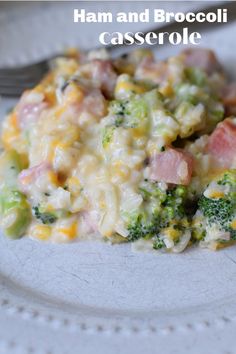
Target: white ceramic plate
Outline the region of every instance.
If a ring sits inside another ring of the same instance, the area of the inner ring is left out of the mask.
[[[41,354],[66,354],[79,353],[116,354],[120,353],[129,354],[157,353],[166,354],[236,354],[236,259],[235,246],[215,253],[205,250],[193,249],[179,255],[133,254],[128,245],[110,246],[106,244],[87,242],[65,245],[50,245],[26,239],[11,241],[0,235],[0,354],[30,353]],[[0,63],[12,63],[29,61],[40,57],[44,47],[44,55],[59,50],[65,43],[74,44],[78,41],[84,46],[97,43],[92,27],[84,29],[70,25],[69,15],[74,4],[62,3],[38,4],[24,3],[12,6],[0,3]],[[236,24],[231,24],[203,35],[203,45],[213,48],[232,75],[236,73],[234,52]],[[178,51],[181,48],[158,48],[157,55],[163,57]],[[0,116],[13,104],[11,100],[2,100],[0,104]],[[155,6],[155,3],[136,3],[135,8],[145,6]],[[104,5],[114,10],[122,6],[118,3]],[[91,3],[82,5],[101,8],[101,3]],[[179,7],[186,8],[186,4],[178,3]],[[122,7],[135,6],[128,3]],[[82,38],[91,38],[89,43]]]

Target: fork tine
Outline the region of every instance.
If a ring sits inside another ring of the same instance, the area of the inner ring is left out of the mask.
[[[16,88],[20,88],[18,89],[22,90],[33,87],[34,85],[35,87],[36,82],[33,81],[28,83],[23,83],[19,85],[17,84],[0,84],[0,90],[4,91],[3,90],[3,89],[7,89],[11,90],[10,89],[14,90]]]
[[[9,87],[15,88],[13,87],[26,88],[32,87],[35,85],[41,80],[42,76],[42,75],[36,75],[33,77],[26,77],[23,79],[22,79],[18,77],[11,77],[13,78],[8,77],[2,78],[0,76],[0,87],[6,87],[11,88]]]
[[[22,94],[25,90],[33,88],[37,83],[39,81],[33,81],[29,82],[22,82],[21,84],[17,84],[9,83],[8,84],[4,83],[0,83],[0,95],[3,96],[18,96]]]
[[[15,87],[17,86],[12,87],[12,86],[10,87],[0,86],[0,96],[17,97],[18,97],[23,93],[26,88],[20,87]]]
[[[33,74],[38,71],[38,69],[36,65],[35,67],[31,68],[26,67],[16,68],[6,68],[0,69],[0,76],[4,77],[7,76],[7,77],[18,76],[22,77],[23,76],[28,76]]]
[[[23,73],[17,73],[9,72],[9,75],[8,72],[0,70],[0,80],[4,80],[7,79],[11,80],[16,79],[22,80],[29,79],[33,77],[35,77],[35,75],[39,76],[40,73],[36,72],[32,73],[28,72]]]
[[[29,72],[15,73],[15,74],[12,72],[8,74],[9,73],[0,70],[0,80],[30,80],[36,78],[41,78],[45,75],[47,71],[43,70],[39,71],[40,70],[36,70],[33,72]]]
[[[27,66],[16,68],[12,68],[0,69],[0,95],[5,96],[10,96],[15,97],[20,95],[27,89],[33,88],[42,78],[49,68],[49,65],[47,61],[41,61],[41,62]]]
[[[18,77],[14,78],[8,78],[10,77],[1,78],[0,76],[0,86],[25,86],[36,83],[41,80],[41,76],[36,77],[36,76],[34,77],[26,77],[23,79],[22,79]]]
[[[16,96],[21,94],[24,90],[32,88],[39,82],[49,69],[49,64],[45,61],[31,65],[18,68],[4,69],[0,69],[0,95],[11,96]]]
[[[18,77],[34,75],[37,73],[39,74],[39,75],[45,72],[49,69],[49,65],[48,62],[44,61],[33,64],[31,64],[29,65],[16,68],[4,68],[0,69],[0,77],[13,77],[11,76]]]

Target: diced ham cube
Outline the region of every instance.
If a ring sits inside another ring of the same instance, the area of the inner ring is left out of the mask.
[[[84,100],[80,108],[78,109],[82,112],[88,112],[94,116],[100,118],[104,116],[106,112],[106,103],[104,98],[99,89],[93,89],[84,99]]]
[[[216,71],[222,71],[222,70],[221,66],[212,50],[201,48],[191,48],[184,50],[182,53],[184,57],[185,64],[190,67],[197,67],[204,70],[205,71],[209,74],[213,74]]]
[[[209,138],[209,140],[206,148],[207,152],[211,155],[216,165],[223,168],[234,168],[236,161],[236,119],[231,119],[229,118],[218,124],[216,128]]]
[[[110,97],[112,97],[116,82],[117,78],[117,76],[113,69],[113,68],[110,61],[108,60],[99,60],[97,59],[92,62],[93,69],[92,74],[92,79],[101,83],[101,89],[105,95],[105,96]]]
[[[160,84],[164,82],[168,79],[168,67],[167,63],[161,61],[157,62],[156,62],[150,57],[146,57],[141,61],[140,65],[138,65],[135,75],[136,78],[142,80],[149,80],[156,84]]]
[[[84,76],[84,77],[89,79],[94,83],[95,87],[100,88],[103,93],[106,97],[111,98],[113,95],[114,90],[117,78],[117,74],[115,72],[113,68],[110,60],[106,60],[94,59],[86,64],[81,66],[78,72],[78,74]]]
[[[162,181],[167,183],[176,184],[188,185],[190,182],[192,174],[194,161],[192,155],[181,149],[168,148],[165,152],[158,153],[151,157],[150,175],[150,179],[157,181]]]
[[[222,93],[222,98],[224,106],[225,106],[227,116],[228,115],[236,115],[236,82],[229,84],[223,88]]]
[[[82,84],[83,83],[78,83],[78,87],[73,84],[69,84],[64,91],[65,99],[67,102],[68,108],[71,112],[76,121],[77,121],[79,115],[85,113],[90,114],[95,117],[99,118],[103,117],[106,113],[107,105],[104,97],[101,92],[99,88],[89,88]]]

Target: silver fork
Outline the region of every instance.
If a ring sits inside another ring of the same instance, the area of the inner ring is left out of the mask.
[[[50,66],[49,64],[50,60],[43,60],[39,62],[34,64],[33,64],[16,68],[6,68],[0,69],[0,95],[5,96],[10,96],[15,97],[21,95],[22,92],[27,89],[32,88],[37,84],[48,71]]]
[[[34,87],[42,78],[46,74],[50,67],[50,61],[56,57],[45,60],[43,60],[37,63],[21,67],[13,68],[4,68],[0,69],[0,95],[5,96],[10,96],[15,97],[20,95],[26,89]],[[164,25],[160,28],[155,28],[147,31],[144,35],[148,32],[153,32],[157,33],[161,30],[165,32],[180,31],[183,27],[187,26],[193,31],[198,31],[211,30],[218,24],[212,23],[189,23],[185,22],[179,23],[172,22]],[[228,10],[228,22],[235,21],[236,15],[236,1],[226,1],[222,3],[197,10],[205,13],[215,11],[220,8],[224,8]],[[124,43],[123,45],[115,46],[111,45],[105,48],[112,52],[120,47],[128,48]]]

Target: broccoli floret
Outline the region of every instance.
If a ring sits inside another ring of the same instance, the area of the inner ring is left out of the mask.
[[[125,117],[127,114],[127,109],[128,101],[117,100],[110,102],[109,113],[115,116],[115,120],[114,123],[115,127],[119,127],[120,126],[124,123]]]
[[[231,240],[234,240],[235,242],[236,238],[236,230],[234,229],[231,228],[233,227],[229,227],[225,230],[229,232],[230,232]]]
[[[196,67],[189,67],[185,69],[185,74],[187,79],[191,84],[202,87],[202,86],[206,85],[207,81],[207,77],[205,72],[201,69]]]
[[[222,178],[219,180],[217,182],[218,185],[228,186],[234,190],[236,190],[236,170],[230,170],[226,172],[225,172]]]
[[[156,109],[162,105],[163,98],[161,94],[155,89],[150,91],[143,94],[135,94],[127,100],[115,100],[110,103],[109,110],[110,115],[114,116],[114,123],[113,123],[115,127],[134,128],[140,127],[145,129],[148,125],[149,114],[151,110]]]
[[[164,216],[168,218],[170,220],[171,218],[175,218],[180,219],[185,216],[186,212],[185,211],[185,204],[187,193],[187,188],[183,186],[179,186],[171,190],[167,191],[167,195],[166,199],[163,204],[164,208],[163,210]]]
[[[12,221],[11,223],[4,227],[5,234],[9,237],[15,239],[19,238],[23,236],[30,222],[31,218],[30,208],[26,198],[21,192],[14,190],[9,189],[5,188],[1,190],[0,197],[0,214],[3,221],[7,219]],[[13,218],[10,216],[13,215]]]
[[[130,101],[122,100],[117,100],[112,102],[110,108],[110,113],[115,116],[115,120],[114,123],[115,127],[124,126],[122,127],[129,128],[134,128],[138,126],[141,122],[147,118],[148,111],[148,107],[147,104],[144,99],[140,97],[134,96],[134,97],[129,100]]]
[[[32,208],[34,216],[38,219],[44,224],[50,224],[54,223],[57,219],[57,216],[52,213],[46,212],[42,212],[42,210],[40,210],[40,206],[35,206]]]
[[[165,247],[165,245],[164,241],[157,237],[153,242],[153,249],[157,250],[161,249]]]
[[[114,131],[115,128],[112,126],[108,126],[104,128],[102,138],[102,144],[103,148],[106,148],[112,140]]]
[[[190,131],[189,136],[196,132],[201,133],[211,133],[215,127],[224,117],[224,107],[220,98],[214,87],[206,74],[200,68],[185,68],[185,79],[174,86],[175,97],[169,101],[169,109],[176,117],[180,122],[182,115],[186,113],[184,111],[188,108],[189,112],[196,116],[196,121],[199,120],[198,124],[191,126],[193,131]],[[199,130],[199,122],[201,122],[201,127]],[[196,105],[198,109],[195,110]]]
[[[164,190],[159,187],[158,183],[145,180],[140,185],[139,190],[143,198],[143,203],[141,211],[130,217],[127,228],[129,232],[128,240],[133,242],[141,238],[153,240],[153,249],[159,249],[165,247],[165,243],[160,237],[161,231],[169,227],[183,231],[188,226],[185,209],[185,205],[187,194],[186,186],[179,186],[169,190]]]
[[[235,200],[233,200],[229,197],[216,199],[212,199],[202,196],[198,202],[199,208],[206,220],[207,225],[214,226],[212,225],[217,225],[220,230],[230,233],[231,239],[236,239],[236,233],[230,225],[232,221],[235,216],[236,210]]]
[[[145,236],[144,227],[142,220],[143,218],[141,214],[140,214],[137,216],[133,217],[129,224],[127,228],[129,232],[127,239],[132,242],[144,237]]]
[[[205,226],[201,221],[202,215],[201,213],[201,218],[199,215],[195,215],[195,216],[192,220],[192,240],[193,242],[205,240],[204,239],[206,235],[206,231]]]
[[[219,198],[214,197],[214,193],[209,195],[209,190],[214,189],[214,185],[210,184],[208,187],[208,192],[207,196],[203,195],[199,200],[198,204],[200,212],[204,215],[206,225],[213,226],[217,226],[221,231],[225,232],[229,232],[232,240],[236,240],[236,230],[232,227],[232,223],[236,218],[236,170],[232,170],[228,171],[217,181],[211,182],[220,187],[222,196],[218,197]]]
[[[233,200],[226,198],[211,199],[204,196],[202,196],[199,201],[198,205],[203,214],[208,220],[210,224],[214,223],[218,223],[224,228],[225,225],[231,220],[235,210],[235,203]]]
[[[13,151],[6,151],[0,155],[0,214],[3,227],[5,233],[8,237],[16,239],[22,237],[26,231],[29,225],[31,218],[31,213],[30,208],[25,195],[21,193],[18,189],[17,181],[17,177],[23,167],[20,155],[16,151],[12,150]]]
[[[146,213],[142,213],[132,218],[127,228],[129,232],[128,239],[128,240],[132,242],[142,238],[148,239],[158,235],[160,228],[160,220],[158,216],[154,214],[149,217]]]
[[[160,202],[164,202],[166,199],[166,191],[160,188],[156,182],[151,182],[148,180],[144,180],[144,182],[140,184],[139,189],[144,200],[147,201],[148,201],[152,199],[157,200]]]

